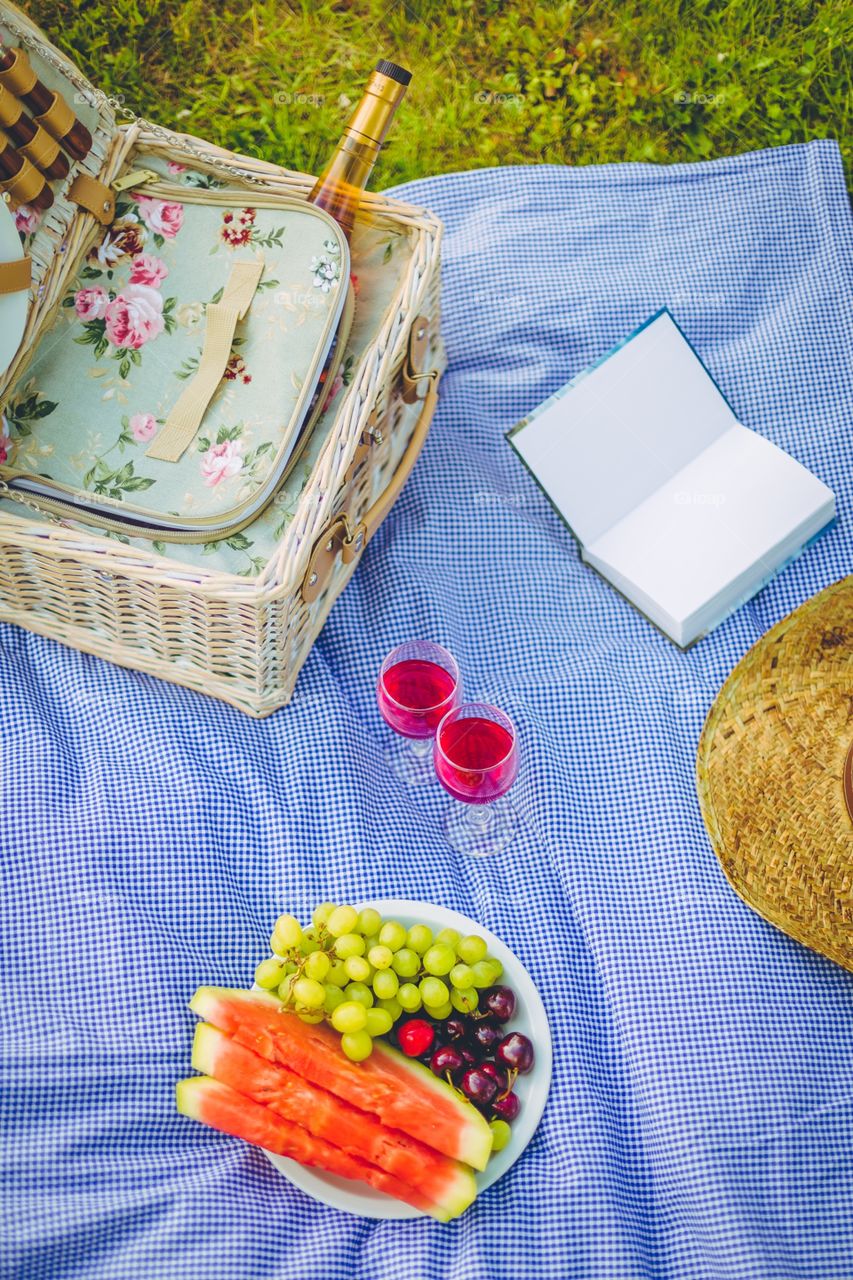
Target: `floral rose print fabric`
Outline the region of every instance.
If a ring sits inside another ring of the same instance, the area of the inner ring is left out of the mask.
[[[92,244],[64,298],[51,332],[42,338],[33,362],[5,402],[0,465],[124,503],[127,509],[196,519],[223,516],[252,497],[287,450],[309,399],[305,383],[319,347],[323,348],[345,285],[343,244],[312,208],[254,208],[219,192],[217,180],[172,169],[167,178],[177,185],[175,198],[135,191],[120,195],[115,220]],[[264,271],[246,320],[239,322],[225,373],[193,444],[176,464],[148,458],[145,452],[200,363],[207,307],[221,298],[235,261],[263,258]],[[19,209],[18,232],[32,235],[32,215]]]

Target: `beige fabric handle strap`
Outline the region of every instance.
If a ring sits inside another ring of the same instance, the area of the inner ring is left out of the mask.
[[[264,269],[262,259],[234,264],[221,300],[206,308],[206,330],[202,356],[196,373],[170,412],[164,426],[147,450],[147,456],[164,461],[177,462],[193,440],[210,403],[220,384],[230,357],[237,322],[247,314]]]
[[[29,289],[31,281],[31,260],[28,256],[9,262],[0,262],[0,295],[15,293]]]

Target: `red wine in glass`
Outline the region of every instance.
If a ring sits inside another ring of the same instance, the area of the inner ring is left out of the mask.
[[[500,710],[487,704],[460,705],[446,715],[437,730],[434,749],[435,770],[440,783],[459,804],[452,807],[447,817],[445,829],[450,843],[457,850],[476,856],[502,851],[509,844],[515,829],[515,816],[508,803],[502,800],[516,779],[519,765],[516,732],[511,720]]]
[[[456,690],[456,681],[451,673],[433,661],[422,658],[408,658],[394,664],[385,673],[381,680],[377,693],[380,712],[391,728],[401,735],[411,738],[432,738]]]
[[[428,641],[411,641],[398,647],[389,654],[382,666],[377,684],[377,702],[382,717],[395,733],[409,741],[392,746],[389,762],[397,775],[410,784],[430,781],[432,777],[430,742],[444,716],[457,705],[461,696],[458,668],[452,656],[440,646]]]

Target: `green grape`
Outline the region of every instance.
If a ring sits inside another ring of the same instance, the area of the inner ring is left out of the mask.
[[[452,928],[443,928],[437,935],[435,939],[436,943],[445,945],[455,951],[460,940],[460,935],[458,931]]]
[[[488,961],[492,966],[494,973],[493,982],[499,981],[505,971],[501,961],[492,956],[488,956]]]
[[[478,1007],[478,994],[477,990],[473,988],[461,990],[453,986],[450,995],[450,1000],[454,1009],[461,1013],[471,1013]]]
[[[427,1011],[432,1018],[439,1019],[445,1019],[450,1016],[453,1011],[453,1006],[449,1000],[443,1004],[435,1006],[430,1006]]]
[[[377,998],[385,1000],[395,998],[399,987],[399,980],[396,974],[391,970],[381,970],[374,975],[373,982],[373,989]]]
[[[490,1128],[492,1132],[493,1143],[492,1148],[492,1153],[496,1153],[506,1148],[512,1136],[512,1132],[509,1124],[505,1121],[499,1118],[495,1118],[490,1123]]]
[[[387,1034],[391,1029],[393,1022],[390,1014],[386,1009],[375,1007],[367,1011],[367,1019],[366,1030],[371,1037],[377,1037]]]
[[[326,928],[333,937],[337,938],[352,932],[356,927],[358,920],[358,914],[352,906],[337,906],[330,914],[326,922]]]
[[[426,925],[420,924],[411,927],[408,931],[407,940],[407,946],[417,954],[423,956],[432,944],[433,938],[432,930]]]
[[[284,945],[287,950],[299,946],[303,938],[303,930],[298,921],[291,915],[282,915],[276,921],[273,932]]]
[[[342,1033],[355,1033],[365,1028],[367,1024],[367,1011],[362,1003],[350,1000],[345,1000],[332,1011],[331,1019],[332,1025],[336,1030]]]
[[[285,943],[277,933],[273,932],[269,940],[270,948],[274,955],[280,958],[284,958],[291,949]]]
[[[472,970],[472,979],[474,987],[482,989],[493,985],[496,978],[495,970],[491,961],[480,960],[476,962],[471,966]]]
[[[279,960],[273,957],[260,962],[254,973],[254,979],[258,986],[268,990],[278,986],[284,976],[284,967]]]
[[[354,1033],[344,1033],[341,1038],[341,1047],[346,1056],[354,1062],[365,1061],[373,1052],[373,1042],[371,1037],[365,1029]]]
[[[417,1011],[421,1008],[422,1002],[421,994],[419,988],[413,983],[405,983],[399,987],[397,994],[397,1000],[404,1011],[408,1013],[412,1013]]]
[[[394,1023],[398,1020],[402,1013],[402,1007],[396,998],[382,999],[378,1001],[378,1006],[388,1012]]]
[[[367,953],[375,947],[380,945],[378,933],[376,934],[365,937],[365,952]]]
[[[373,992],[362,982],[355,981],[349,983],[345,990],[348,1001],[354,1001],[360,1003],[366,1008],[372,1007],[374,1000]]]
[[[326,924],[331,913],[335,908],[335,904],[330,902],[324,902],[316,907],[312,915],[312,923],[318,930]]]
[[[394,959],[394,954],[389,947],[380,944],[370,948],[367,954],[371,965],[378,970],[384,970],[390,968]]]
[[[343,962],[346,975],[349,980],[355,982],[369,982],[373,973],[371,966],[363,956],[358,955],[354,955],[349,957]]]
[[[350,979],[346,971],[345,962],[335,958],[332,962],[326,978],[327,982],[340,988],[345,987]]]
[[[450,995],[447,985],[438,977],[430,976],[423,979],[418,986],[425,1006],[429,1007],[440,1006],[448,1002]]]
[[[462,963],[454,965],[450,972],[450,979],[453,986],[460,990],[464,990],[473,987],[473,973],[471,968],[467,964]]]
[[[327,1014],[331,1014],[346,1000],[343,991],[337,986],[326,984],[324,988],[325,995],[323,1008]]]
[[[288,975],[280,984],[278,988],[278,997],[286,1004],[291,1003],[293,999],[293,986],[295,980],[292,975]]]
[[[297,1003],[306,1009],[311,1010],[321,1008],[325,999],[325,990],[321,983],[309,977],[302,977],[296,979],[293,985],[293,994]]]
[[[365,951],[365,939],[357,934],[349,932],[336,938],[334,949],[335,953],[340,959],[345,960],[351,956],[362,956]]]
[[[323,1010],[303,1010],[296,1010],[298,1016],[303,1022],[311,1024],[318,1024],[324,1021],[325,1017]]]
[[[393,956],[392,967],[400,978],[412,978],[418,974],[420,967],[420,958],[416,952],[409,947],[403,947]]]
[[[393,952],[399,951],[407,942],[407,930],[397,921],[387,921],[382,926],[379,932],[379,939],[381,944],[388,947]]]
[[[484,939],[477,935],[470,935],[460,939],[456,947],[456,951],[460,960],[466,964],[471,965],[486,958],[487,952],[487,945]]]
[[[304,971],[307,977],[323,982],[329,974],[331,967],[331,960],[323,951],[319,950],[307,956],[304,967]]]
[[[380,913],[373,908],[364,908],[359,914],[356,927],[358,932],[367,937],[374,935],[378,935],[382,922]]]
[[[455,953],[448,947],[437,943],[427,951],[423,958],[423,966],[427,973],[433,975],[441,977],[449,974],[456,961]]]

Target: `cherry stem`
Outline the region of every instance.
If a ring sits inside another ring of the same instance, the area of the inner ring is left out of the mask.
[[[508,1082],[507,1087],[504,1092],[499,1095],[498,1101],[501,1101],[511,1093],[518,1075],[518,1069],[508,1069]]]

